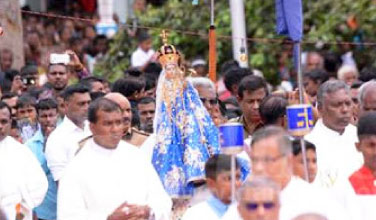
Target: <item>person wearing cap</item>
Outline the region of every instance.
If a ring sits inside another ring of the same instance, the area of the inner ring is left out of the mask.
[[[147,32],[140,32],[138,36],[138,48],[132,53],[131,58],[131,67],[137,68],[143,71],[145,67],[150,63],[156,60],[156,54],[154,50],[152,48],[152,42],[151,38]]]

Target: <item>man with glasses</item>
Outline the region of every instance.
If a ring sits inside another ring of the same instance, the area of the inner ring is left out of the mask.
[[[238,191],[238,204],[237,208],[240,215],[243,220],[279,220],[280,200],[280,187],[276,183],[269,179],[264,177],[256,177],[250,181],[245,183]]]
[[[276,182],[281,188],[281,192],[280,199],[281,203],[280,220],[289,220],[301,214],[311,211],[317,212],[328,217],[330,219],[347,219],[344,210],[328,196],[319,190],[310,185],[300,178],[293,176],[293,170],[292,172],[293,163],[292,146],[290,138],[286,132],[281,127],[269,126],[258,130],[253,134],[250,152],[252,175],[259,176],[265,176]]]
[[[219,103],[215,88],[215,86],[211,80],[210,82],[210,79],[203,77],[194,77],[189,79],[192,83],[192,84],[197,91],[203,104],[209,113],[213,121],[217,126],[224,122],[225,121],[221,114],[220,110],[219,109]]]

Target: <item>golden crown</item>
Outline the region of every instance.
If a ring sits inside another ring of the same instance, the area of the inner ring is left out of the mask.
[[[167,44],[167,34],[165,30],[163,30],[161,34],[163,44],[159,50],[159,58],[158,56],[159,61],[163,68],[168,64],[177,64],[179,63],[180,55],[179,53],[173,45],[171,45]]]

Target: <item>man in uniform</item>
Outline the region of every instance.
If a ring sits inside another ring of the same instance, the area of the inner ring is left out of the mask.
[[[244,139],[248,139],[252,135],[254,131],[262,126],[262,121],[260,116],[259,109],[261,102],[268,94],[267,85],[264,79],[257,76],[251,75],[243,78],[240,83],[238,89],[238,101],[243,114],[241,115],[243,116],[230,120],[230,122],[238,122],[242,124],[244,133]]]
[[[123,112],[123,119],[124,133],[123,140],[129,143],[138,147],[142,145],[149,135],[149,134],[140,131],[135,128],[131,127],[132,115],[131,107],[130,103],[126,97],[119,93],[110,93],[105,96],[105,98],[106,98],[113,101],[118,104],[121,108]]]

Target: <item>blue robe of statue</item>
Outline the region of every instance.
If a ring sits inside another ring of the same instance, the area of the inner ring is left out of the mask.
[[[168,194],[174,198],[189,196],[193,194],[193,182],[199,180],[205,180],[205,163],[211,155],[220,153],[219,142],[219,132],[206,109],[203,105],[197,92],[187,80],[166,79],[163,72],[158,85],[157,94],[157,106],[154,127],[157,138],[156,146],[154,148],[152,162]]]

